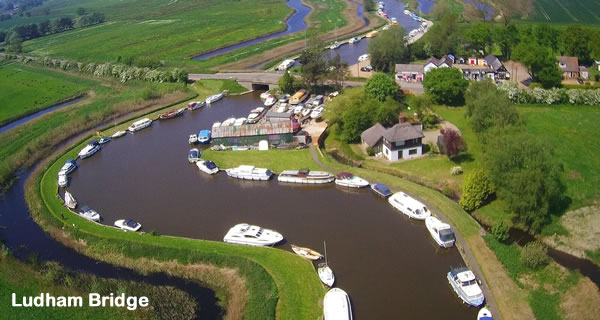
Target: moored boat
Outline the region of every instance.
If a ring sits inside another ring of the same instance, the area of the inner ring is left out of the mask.
[[[271,95],[271,93],[267,91],[263,92],[260,95],[260,99],[265,100]]]
[[[131,219],[122,219],[114,222],[114,225],[119,228],[125,231],[130,231],[135,232],[139,230],[142,227],[141,224]]]
[[[316,260],[320,259],[324,256],[318,252],[313,250],[309,248],[296,246],[295,245],[291,245],[293,252],[302,257],[309,260]]]
[[[289,103],[292,105],[296,105],[300,103],[306,99],[308,95],[308,93],[305,89],[301,89],[298,91],[290,98]]]
[[[58,186],[62,188],[67,187],[68,185],[68,178],[66,174],[62,172],[59,172],[58,175]]]
[[[188,103],[188,110],[192,111],[195,110],[199,109],[205,106],[207,104],[203,101],[196,101]]]
[[[205,102],[206,104],[210,104],[214,103],[218,101],[224,97],[223,93],[220,93],[213,95],[206,98]]]
[[[214,174],[218,173],[219,169],[215,163],[211,161],[197,161],[196,164],[200,171],[204,172],[208,174]]]
[[[325,257],[325,263],[320,263],[317,268],[317,273],[320,279],[323,283],[329,287],[332,287],[335,282],[335,277],[333,272],[331,268],[329,267],[327,257],[327,251],[326,244],[324,241]]]
[[[77,164],[75,160],[71,159],[67,159],[65,163],[61,168],[59,172],[59,174],[62,173],[66,175],[70,174],[72,172],[76,169],[77,169]]]
[[[91,156],[101,149],[101,147],[99,144],[96,140],[93,140],[88,143],[88,145],[81,150],[78,155],[82,160]]]
[[[360,188],[364,187],[369,186],[369,182],[359,177],[347,172],[340,172],[337,176],[335,181],[336,185],[344,186],[347,187]]]
[[[484,295],[472,271],[465,267],[454,269],[447,273],[447,278],[451,286],[458,296],[463,302],[476,307],[481,306],[485,300]]]
[[[299,170],[288,170],[281,172],[278,176],[278,181],[283,182],[295,183],[306,184],[319,184],[330,183],[334,181],[335,177],[331,174],[327,172],[317,171],[311,171],[308,169],[301,169]]]
[[[340,43],[338,41],[334,41],[329,47],[330,50],[334,50],[340,47]]]
[[[241,165],[236,168],[225,169],[228,176],[235,178],[248,180],[265,181],[270,179],[273,175],[271,171],[265,168],[257,168],[253,166],[245,165]]]
[[[271,246],[276,244],[283,240],[283,236],[279,233],[275,231],[254,225],[250,225],[246,223],[242,223],[231,228],[224,237],[224,243],[241,244],[253,246]]]
[[[424,220],[432,214],[427,207],[423,204],[415,199],[409,196],[403,192],[397,192],[388,198],[388,202],[395,208],[410,217],[419,220]]]
[[[227,119],[221,123],[221,127],[229,126],[233,125],[236,120],[237,119],[232,117]]]
[[[237,118],[233,124],[235,126],[240,126],[245,124],[247,120],[246,118]]]
[[[120,131],[118,131],[114,133],[111,137],[113,138],[117,138],[121,137],[126,134],[126,131],[122,130]]]
[[[493,320],[493,317],[491,312],[490,311],[490,310],[485,307],[481,309],[480,309],[478,313],[477,320]]]
[[[353,319],[351,306],[350,299],[347,293],[343,290],[339,288],[334,288],[329,290],[326,294],[324,298],[323,303],[324,320],[351,320]]]
[[[291,59],[285,59],[287,60],[283,60],[281,64],[277,67],[277,70],[282,71],[284,71],[290,68],[295,64],[295,60]]]
[[[371,189],[378,195],[384,198],[386,198],[392,195],[392,191],[389,188],[389,187],[384,184],[383,184],[377,183],[379,184],[371,184]]]
[[[361,37],[354,37],[350,39],[349,39],[348,43],[351,44],[358,43],[361,39]]]
[[[200,153],[198,149],[196,148],[192,148],[194,149],[190,149],[188,153],[188,160],[191,164],[192,163],[199,161],[200,157]]]
[[[99,145],[100,144],[105,144],[111,141],[111,138],[105,137],[104,137],[98,140]]]
[[[153,121],[147,118],[145,118],[132,123],[132,124],[129,128],[128,126],[128,131],[133,132],[135,132],[141,130],[150,126],[152,122]]]
[[[193,134],[189,136],[188,143],[190,144],[194,144],[198,142],[198,136],[195,134]]]
[[[207,144],[210,142],[211,138],[211,131],[209,130],[201,130],[198,134],[197,139],[198,143],[203,144]]]
[[[453,246],[455,242],[455,236],[449,224],[444,223],[437,218],[433,216],[425,217],[425,224],[431,235],[438,245],[445,248],[448,248]]]
[[[160,119],[162,120],[169,119],[182,115],[185,109],[183,108],[175,110],[171,110],[167,112],[160,115],[159,118]]]
[[[90,221],[99,222],[101,218],[99,214],[98,213],[87,206],[83,206],[78,212],[79,215],[85,219]]]
[[[64,197],[64,203],[67,207],[71,209],[75,209],[77,205],[77,201],[76,200],[70,192],[66,191],[65,190]]]
[[[275,104],[278,100],[277,99],[274,95],[270,95],[265,101],[263,106],[270,107]]]
[[[214,122],[212,126],[213,129],[217,128],[221,126],[221,122]]]
[[[324,108],[323,107],[320,107],[313,109],[311,113],[310,112],[310,117],[313,119],[317,119],[321,118],[322,114],[324,110]]]

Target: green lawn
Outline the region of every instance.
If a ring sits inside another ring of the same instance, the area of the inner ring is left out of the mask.
[[[200,80],[195,82],[190,87],[191,89],[198,93],[198,100],[202,101],[207,97],[217,92],[221,92],[225,90],[229,90],[229,94],[236,94],[243,93],[249,90],[239,84],[234,80]]]
[[[0,66],[0,89],[2,101],[0,105],[0,125],[34,112],[51,106],[59,102],[83,93],[90,87],[97,83],[93,81],[81,79],[58,72],[42,69],[33,68],[15,63]]]
[[[567,23],[595,24],[600,23],[600,2],[593,0],[534,0],[535,6],[534,12],[531,15],[533,19],[537,21]]]

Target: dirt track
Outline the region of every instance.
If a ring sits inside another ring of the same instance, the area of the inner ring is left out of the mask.
[[[264,52],[262,53],[237,62],[216,67],[212,69],[218,71],[243,70],[251,69],[254,66],[266,63],[281,57],[298,51],[302,49],[306,46],[306,41],[300,40]],[[323,41],[328,41],[347,36],[370,29],[379,24],[377,20],[371,19],[371,24],[365,26],[364,21],[356,15],[357,5],[352,0],[345,0],[348,6],[344,12],[344,16],[348,22],[346,26],[329,32],[322,36]],[[309,20],[314,11],[314,7],[303,1],[303,3],[313,9],[306,19]]]

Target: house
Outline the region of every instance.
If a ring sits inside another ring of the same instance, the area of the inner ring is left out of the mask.
[[[492,55],[487,55],[484,59],[489,67],[494,71],[495,79],[499,80],[503,80],[510,79],[510,74],[507,70],[503,64],[496,56]]]
[[[600,71],[600,60],[595,60],[595,63],[597,67],[598,71]]]
[[[436,57],[431,57],[427,60],[423,66],[424,70],[424,73],[426,73],[433,69],[438,68],[445,67],[449,67],[453,65],[453,60],[447,56],[445,55],[440,59],[434,58]]]
[[[495,81],[496,76],[493,70],[488,66],[483,66],[466,64],[464,65],[455,65],[454,67],[460,69],[463,75],[466,80],[481,80],[489,78]]]
[[[422,155],[422,139],[424,136],[421,124],[412,124],[407,121],[405,117],[401,117],[400,122],[392,127],[387,129],[378,123],[366,130],[361,135],[361,141],[365,146],[375,149],[377,153],[381,153],[388,161],[396,161],[400,159],[408,159],[418,157]]]
[[[396,76],[396,80],[411,81],[422,81],[424,76],[424,66],[416,64],[396,64],[395,66]]]
[[[484,58],[468,58],[466,64],[456,64],[455,67],[462,71],[464,78],[468,80],[473,80],[492,79],[493,81],[510,79],[510,74],[501,61],[495,55],[489,55]]]
[[[557,56],[558,64],[560,69],[563,74],[563,79],[576,79],[580,77],[580,73],[578,61],[578,57],[561,56]]]
[[[584,66],[580,66],[578,67],[579,69],[580,77],[584,80],[588,80],[589,78],[589,74],[588,69]]]

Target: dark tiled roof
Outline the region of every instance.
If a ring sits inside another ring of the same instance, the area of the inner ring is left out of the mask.
[[[424,65],[412,64],[396,64],[395,66],[395,70],[397,73],[406,72],[412,72],[423,73],[424,71]]]
[[[489,55],[484,58],[487,63],[494,71],[498,71],[503,65],[502,63],[496,56],[492,55]]]
[[[576,57],[562,56],[557,56],[557,60],[559,61],[559,66],[562,71],[567,72],[577,72],[579,71],[578,64],[578,58]],[[560,64],[563,64],[567,67],[560,67]]]
[[[424,137],[423,133],[419,126],[415,126],[409,123],[405,122],[403,123],[399,123],[390,128],[386,130],[383,136],[389,141],[393,142],[398,141],[402,141]]]
[[[375,125],[369,128],[361,133],[361,138],[365,143],[371,147],[374,147],[381,139],[384,134],[386,130],[380,123],[376,123]]]

